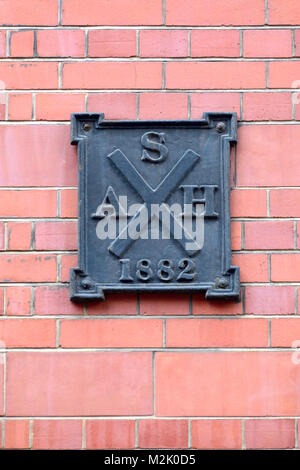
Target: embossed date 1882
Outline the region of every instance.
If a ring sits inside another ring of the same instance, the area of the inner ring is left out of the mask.
[[[147,282],[157,278],[161,281],[168,282],[175,280],[181,282],[187,282],[192,281],[196,278],[197,274],[195,271],[195,262],[188,258],[182,258],[176,265],[171,259],[161,259],[155,267],[151,261],[146,258],[137,261],[135,268],[135,276],[138,281]],[[125,259],[120,259],[121,274],[119,280],[123,282],[133,282],[131,260],[127,258]]]

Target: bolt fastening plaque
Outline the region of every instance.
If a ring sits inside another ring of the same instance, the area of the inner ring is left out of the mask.
[[[78,146],[79,188],[79,266],[71,270],[71,301],[105,300],[105,292],[189,291],[205,292],[208,299],[240,299],[239,268],[231,265],[230,217],[230,148],[236,141],[237,119],[235,113],[221,113],[209,112],[203,114],[203,120],[177,121],[106,121],[103,114],[73,114],[71,124],[71,143]]]

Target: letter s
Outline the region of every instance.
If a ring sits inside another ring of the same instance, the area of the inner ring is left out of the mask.
[[[151,131],[144,134],[141,138],[141,143],[144,148],[141,159],[150,161],[153,163],[161,162],[164,161],[168,154],[168,149],[165,145],[165,133],[159,133]],[[155,158],[148,153],[146,149],[152,150],[158,152],[159,152],[159,157]],[[159,142],[157,142],[152,138],[158,138]]]

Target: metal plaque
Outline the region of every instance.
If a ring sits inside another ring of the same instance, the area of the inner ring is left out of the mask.
[[[72,144],[78,145],[79,173],[79,267],[71,270],[71,301],[105,300],[105,292],[122,291],[182,291],[205,292],[208,299],[240,299],[239,268],[231,266],[230,215],[230,147],[236,140],[237,119],[235,113],[204,113],[203,120],[191,121],[106,121],[103,114],[72,114]]]

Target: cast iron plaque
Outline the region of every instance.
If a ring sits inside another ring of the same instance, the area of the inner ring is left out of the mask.
[[[239,268],[231,266],[230,217],[230,145],[236,141],[237,118],[235,113],[204,113],[203,120],[191,121],[105,121],[103,114],[72,114],[72,144],[78,145],[79,171],[79,267],[71,270],[71,297],[73,301],[103,300],[106,291],[205,291],[208,299],[240,299]]]

